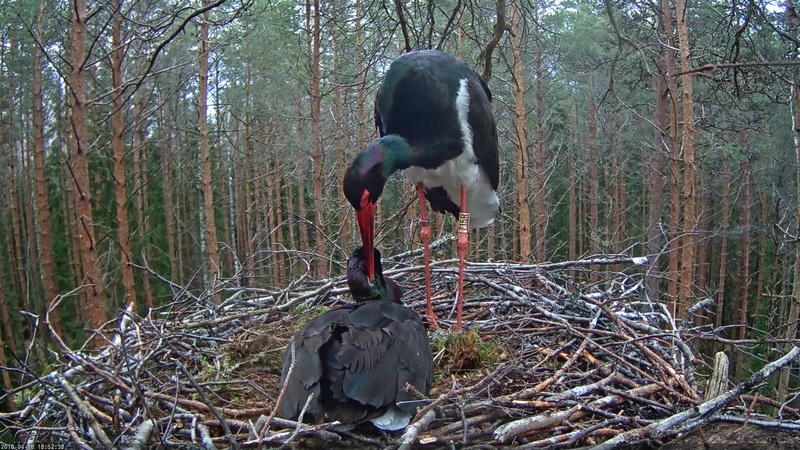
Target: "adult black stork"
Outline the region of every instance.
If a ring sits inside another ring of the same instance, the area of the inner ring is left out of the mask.
[[[307,322],[294,336],[296,359],[291,375],[287,378],[292,358],[292,349],[287,347],[282,374],[282,383],[288,383],[278,410],[283,418],[294,419],[298,417],[310,393],[314,395],[306,411],[318,423],[325,421],[339,421],[345,424],[357,424],[368,420],[383,430],[398,430],[407,426],[416,410],[413,396],[405,390],[406,381],[425,394],[429,393],[433,380],[433,360],[430,346],[424,326],[418,315],[400,303],[402,292],[394,282],[383,278],[380,253],[376,248],[373,253],[375,268],[373,283],[368,279],[364,249],[359,246],[348,260],[347,281],[356,303],[334,308]]]
[[[458,218],[459,277],[458,282],[456,332],[461,331],[464,267],[469,229],[489,226],[501,210],[497,190],[499,182],[499,158],[496,126],[491,107],[491,93],[487,84],[476,72],[456,58],[437,50],[407,52],[394,60],[386,73],[376,98],[375,123],[381,137],[356,156],[346,173],[343,182],[345,196],[356,210],[363,246],[368,249],[374,245],[374,208],[388,178],[400,169],[416,188],[420,201],[421,233],[424,249],[427,306],[426,317],[431,326],[438,327],[432,308],[430,286],[430,232],[425,203],[426,196],[434,211],[451,213]],[[373,263],[367,260],[367,270]]]

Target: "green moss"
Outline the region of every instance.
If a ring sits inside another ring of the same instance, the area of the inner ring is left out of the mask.
[[[494,340],[483,340],[476,330],[472,329],[459,334],[448,331],[438,331],[433,333],[430,340],[434,356],[441,355],[437,366],[442,370],[437,370],[438,375],[448,377],[450,373],[455,373],[463,371],[480,369],[486,367],[493,367],[506,358],[507,354],[505,347],[502,343]]]

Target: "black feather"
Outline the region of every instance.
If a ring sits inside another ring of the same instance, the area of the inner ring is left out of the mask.
[[[366,276],[363,249],[359,248],[352,254],[347,267],[348,283],[356,303],[334,308],[307,322],[295,336],[297,357],[292,376],[287,380],[288,368],[291,362],[291,349],[287,348],[284,360],[282,384],[286,383],[286,390],[279,409],[281,416],[295,420],[311,392],[316,396],[309,406],[310,417],[304,418],[317,423],[336,420],[346,423],[357,423],[379,417],[399,401],[412,400],[404,388],[406,381],[423,393],[429,392],[433,378],[432,352],[422,322],[414,312],[398,303],[402,294],[397,284],[383,278],[379,250],[375,250],[376,271],[374,283],[369,283]],[[413,411],[413,406],[404,405],[399,408],[407,413]]]

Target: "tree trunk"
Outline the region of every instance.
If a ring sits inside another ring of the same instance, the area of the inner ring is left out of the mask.
[[[16,355],[16,344],[10,344],[15,341],[13,332],[10,325],[7,299],[5,291],[0,283],[0,317],[2,317],[4,330],[3,330],[9,342],[9,347]],[[0,332],[0,367],[4,368],[9,367],[6,357],[5,348],[5,342]],[[3,384],[6,392],[10,392],[14,389],[9,370],[2,370]],[[7,398],[8,399],[9,411],[16,411],[17,407],[14,395],[8,395]]]
[[[20,210],[19,185],[17,178],[18,173],[17,164],[17,153],[14,139],[15,95],[14,63],[16,50],[15,27],[12,27],[9,39],[9,53],[7,65],[8,71],[8,94],[7,103],[6,143],[8,147],[9,199],[10,204],[13,239],[11,245],[13,249],[13,259],[16,272],[16,289],[26,311],[35,312],[31,307],[23,254],[24,241],[21,223],[23,219]]]
[[[797,195],[800,199],[800,72],[795,68],[793,75],[791,108],[792,112],[792,126],[796,156],[796,173]],[[797,334],[798,322],[800,315],[800,283],[794,281],[788,315],[785,322],[786,326],[784,338],[788,340],[794,340]],[[778,399],[782,401],[787,395],[789,390],[790,366],[781,368],[778,385]],[[795,257],[794,280],[800,280],[800,245],[795,241]],[[796,216],[800,221],[800,202],[796,204]],[[783,345],[786,351],[790,350],[795,344],[787,343]],[[793,29],[797,31],[797,24],[793,23]],[[798,49],[795,44],[795,55]]]
[[[739,221],[739,228],[741,231],[739,261],[737,265],[741,270],[737,279],[740,286],[739,291],[741,295],[740,302],[740,310],[738,339],[745,339],[747,334],[747,321],[749,301],[750,257],[751,246],[749,230],[751,225],[750,212],[750,171],[747,159],[741,162],[743,190],[741,197],[741,211]],[[739,356],[737,359],[736,378],[740,379],[743,357],[743,353],[739,351]],[[747,132],[742,132],[742,147],[744,150],[747,140]]]
[[[599,227],[599,178],[597,144],[597,133],[598,129],[596,113],[596,106],[594,96],[594,77],[590,73],[588,94],[589,122],[589,153],[588,157],[589,175],[589,199],[588,203],[589,215],[589,229],[587,233],[589,252],[594,255],[598,252],[597,240],[600,232]],[[598,266],[592,266],[590,274],[590,282],[595,283],[598,279]]]
[[[307,212],[305,200],[305,177],[297,177],[297,196],[298,210],[295,219],[298,223],[300,243],[300,248],[305,249],[309,249],[310,245],[307,220]],[[298,99],[297,107],[298,111],[298,130],[303,130],[302,119],[301,100]],[[301,158],[298,162],[295,170],[306,174],[305,159]],[[311,13],[307,9],[307,14]]]
[[[278,257],[280,250],[276,232],[275,231],[278,227],[275,212],[280,206],[275,200],[278,198],[276,186],[274,179],[278,176],[279,168],[272,165],[272,158],[267,149],[272,147],[271,142],[273,138],[275,122],[265,124],[264,130],[265,156],[265,160],[262,165],[265,170],[265,175],[267,199],[264,203],[268,209],[267,215],[268,233],[268,239],[271,253],[270,262],[270,274],[272,286],[277,286],[280,281],[280,275],[278,269]]]
[[[174,213],[176,206],[174,200],[173,168],[172,147],[172,131],[164,128],[167,127],[164,119],[158,127],[161,133],[162,147],[160,154],[162,171],[161,172],[163,188],[164,202],[165,224],[167,239],[171,278],[174,283],[181,284],[179,260],[176,244],[175,236],[179,235],[177,227]]]
[[[664,32],[663,36],[666,67],[668,76],[667,78],[669,122],[668,134],[669,138],[666,142],[668,146],[670,175],[670,198],[669,233],[667,287],[667,294],[670,312],[674,315],[678,312],[678,288],[680,239],[677,235],[680,230],[680,149],[678,144],[677,79],[674,75],[677,71],[675,60],[677,46],[675,42],[671,7],[668,0],[661,0],[661,14]]]
[[[694,143],[695,127],[694,123],[692,75],[688,73],[691,69],[690,48],[685,0],[676,0],[676,14],[681,66],[682,77],[682,112],[683,124],[681,145],[683,152],[684,183],[683,206],[683,244],[681,259],[680,307],[678,317],[683,317],[693,298],[695,258],[696,202],[695,189],[695,174],[696,168]]]
[[[749,233],[750,221],[750,191],[749,172],[746,161],[742,162],[743,180],[743,192],[741,198],[741,211],[739,221],[739,228],[742,232],[740,240],[739,257],[737,266],[741,269],[737,281],[737,297],[739,300],[739,316],[738,339],[745,339],[747,335],[749,300],[750,258],[750,254],[751,246]],[[737,351],[735,378],[741,380],[744,367],[744,352]]]
[[[273,199],[276,217],[276,238],[277,244],[276,251],[278,251],[276,261],[279,278],[276,282],[276,287],[282,287],[286,285],[284,280],[287,275],[286,270],[284,246],[285,246],[283,230],[284,225],[282,197],[283,173],[283,168],[281,164],[280,152],[274,150],[273,155],[273,167],[275,167],[274,183],[275,183],[274,189],[275,195]]]
[[[320,85],[321,81],[320,70],[320,40],[321,36],[320,23],[321,13],[319,0],[313,0],[313,28],[311,28],[311,51],[309,57],[310,78],[309,82],[311,118],[312,158],[313,174],[313,189],[316,232],[315,249],[317,264],[317,278],[323,279],[327,277],[328,258],[326,256],[326,241],[324,221],[324,203],[325,205],[323,186],[324,182],[323,175],[323,160],[321,148],[321,96]],[[312,0],[307,0],[307,8],[311,7]]]
[[[207,120],[207,113],[209,46],[209,15],[207,11],[202,16],[200,27],[199,76],[198,102],[199,122],[199,151],[201,178],[201,189],[203,201],[202,207],[205,218],[204,238],[208,254],[208,259],[206,264],[208,278],[211,284],[206,288],[215,289],[221,275],[219,249],[215,218],[214,199],[212,175],[212,164],[210,154],[209,130]],[[220,295],[215,293],[214,301],[217,305],[221,300]],[[203,0],[203,5],[207,6],[207,0]]]
[[[116,211],[118,242],[120,254],[120,265],[124,294],[124,305],[132,307],[133,311],[137,311],[136,292],[132,263],[132,256],[127,207],[127,203],[124,136],[125,128],[123,115],[125,107],[122,86],[122,65],[125,49],[122,43],[121,29],[122,23],[122,0],[115,0],[115,12],[112,21],[112,40],[111,67],[113,88],[112,133],[111,139],[114,157],[113,167],[116,205]],[[134,114],[134,121],[139,119]]]
[[[49,206],[49,195],[45,170],[46,165],[44,135],[42,76],[42,61],[43,55],[40,46],[36,46],[34,54],[33,93],[33,144],[34,174],[36,198],[36,215],[39,240],[39,246],[42,280],[45,296],[45,307],[50,308],[58,294],[58,286],[55,274],[55,267]],[[59,310],[55,308],[50,313],[50,326],[54,332],[63,337]],[[41,1],[36,25],[37,35],[41,37],[43,26],[42,21],[45,3]]]
[[[148,240],[150,233],[148,216],[146,212],[148,208],[147,198],[148,185],[142,182],[143,175],[142,162],[146,165],[147,157],[147,142],[142,125],[143,121],[141,117],[147,114],[142,110],[141,89],[134,95],[133,114],[133,139],[132,146],[135,211],[138,227],[137,240],[143,245],[139,257],[140,263],[143,267],[149,260],[149,250],[151,246]],[[155,307],[150,281],[150,275],[148,271],[142,271],[142,289],[145,299],[145,304],[148,309]],[[131,259],[135,259],[133,254]]]
[[[724,314],[726,278],[728,261],[727,262],[728,254],[727,248],[728,244],[728,223],[730,212],[730,171],[728,158],[726,156],[723,160],[722,177],[721,182],[722,186],[721,213],[721,241],[719,257],[719,271],[717,289],[717,295],[715,319],[715,327],[719,329],[723,325]]]
[[[75,190],[75,213],[77,220],[77,238],[80,249],[80,258],[84,285],[87,290],[87,298],[89,314],[88,326],[97,330],[106,322],[105,298],[97,256],[96,242],[94,236],[88,161],[89,139],[88,128],[86,78],[86,46],[88,10],[86,0],[74,0],[72,15],[70,63],[71,67],[70,77],[71,105],[70,123],[72,132],[70,137],[73,141],[72,173]],[[101,342],[100,338],[95,338],[92,343],[98,346]]]
[[[235,273],[233,266],[233,253],[235,250],[234,240],[230,240],[230,218],[228,205],[230,205],[229,198],[234,195],[229,189],[228,165],[232,162],[226,160],[226,153],[223,148],[222,140],[224,121],[223,106],[220,100],[221,87],[220,82],[220,76],[223,71],[220,66],[220,62],[218,59],[215,70],[215,87],[214,91],[215,107],[215,114],[214,147],[217,153],[217,160],[220,182],[219,186],[220,196],[219,202],[221,206],[222,218],[222,238],[224,250],[221,256],[221,265],[226,270],[221,272],[228,277],[232,277]],[[225,238],[231,241],[225,246],[224,244]]]
[[[343,180],[347,163],[347,157],[345,149],[346,138],[342,104],[343,89],[341,85],[340,74],[342,63],[340,53],[340,37],[335,25],[331,31],[332,37],[333,58],[334,66],[333,82],[334,106],[334,131],[333,138],[336,146],[338,180]],[[346,200],[343,189],[336,189],[338,194],[339,224],[338,240],[343,251],[342,257],[345,261],[349,256],[349,252],[352,246],[350,240],[352,227],[349,219],[352,214],[352,209]],[[330,2],[335,20],[341,20],[337,3],[335,0]],[[363,128],[359,122],[358,127],[359,131]]]
[[[513,123],[516,139],[516,160],[515,164],[516,206],[518,219],[519,249],[518,256],[521,262],[526,263],[530,261],[531,253],[531,240],[530,217],[528,198],[528,143],[526,129],[527,108],[525,102],[525,91],[524,62],[522,58],[522,26],[523,16],[520,6],[516,0],[512,5],[511,28],[511,37],[513,65],[512,70],[513,84],[512,89],[514,97],[514,114]]]
[[[250,109],[245,110],[244,137],[245,169],[244,183],[245,189],[245,201],[243,214],[244,218],[244,236],[245,246],[244,271],[243,284],[248,285],[250,277],[254,275],[255,266],[255,250],[254,227],[252,218],[254,214],[255,207],[252,190],[253,189],[255,174],[255,165],[253,164],[252,147],[251,122]],[[246,65],[246,81],[245,94],[248,104],[250,103],[251,61],[247,58]]]
[[[768,211],[768,200],[766,190],[762,190],[759,196],[760,210],[760,224],[761,230],[759,238],[759,250],[757,266],[757,284],[754,315],[765,317],[770,317],[763,305],[763,292],[767,273],[766,266],[767,231],[769,224],[767,223]]]
[[[568,134],[569,142],[574,144],[569,149],[569,155],[568,160],[569,170],[568,181],[569,189],[568,193],[569,199],[569,218],[568,259],[572,261],[577,260],[578,250],[578,208],[577,183],[578,183],[576,166],[577,162],[577,157],[576,153],[579,146],[576,141],[577,137],[576,126],[576,118],[574,112],[570,110],[568,124]],[[574,277],[576,273],[575,271],[570,271],[570,277]]]
[[[547,72],[543,62],[543,51],[540,39],[536,39],[535,50],[535,68],[536,72],[535,85],[536,113],[536,123],[533,161],[534,201],[535,253],[537,262],[543,262],[547,261],[546,242],[546,234],[548,221],[547,202],[547,190],[545,183],[546,160],[544,148],[545,144],[544,103],[544,77]],[[522,55],[518,54],[514,59],[515,66],[523,64]],[[537,35],[542,32],[538,24],[538,18],[534,19]],[[524,21],[524,15],[520,10],[516,13],[519,15],[518,22]],[[524,77],[519,79],[522,87],[522,91],[524,96]],[[521,38],[517,46],[518,51],[522,50]],[[521,24],[517,23],[517,28],[521,33]],[[519,67],[519,73],[523,74],[523,68]],[[524,99],[521,105],[524,109]]]

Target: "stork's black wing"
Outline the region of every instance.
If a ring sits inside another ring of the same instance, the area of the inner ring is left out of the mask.
[[[497,190],[499,183],[499,155],[497,131],[491,104],[492,95],[487,84],[476,72],[469,80],[470,105],[468,119],[473,131],[473,149],[478,163],[486,173],[493,189]]]
[[[424,393],[429,391],[433,381],[432,354],[424,327],[416,314],[404,306],[386,301],[372,301],[333,309],[311,320],[295,335],[297,359],[280,407],[282,417],[294,419],[298,416],[309,394],[313,392],[315,396],[308,409],[315,421],[336,420],[346,423],[358,422],[379,416],[397,402],[414,399],[404,389],[406,381]],[[287,350],[283,374],[285,381],[292,354]],[[400,405],[405,412],[413,412],[415,405]]]

